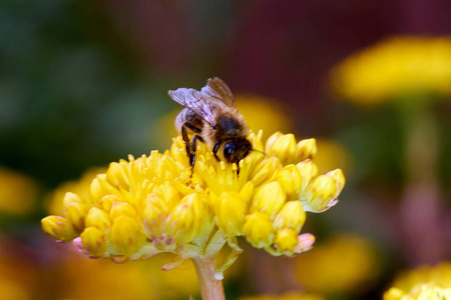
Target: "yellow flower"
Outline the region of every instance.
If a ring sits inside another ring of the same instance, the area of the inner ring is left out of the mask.
[[[342,234],[315,246],[313,250],[306,253],[295,258],[294,262],[296,271],[296,276],[299,282],[306,290],[323,294],[357,292],[369,286],[377,278],[379,271],[374,246],[367,240],[361,237],[349,234]]]
[[[398,276],[392,286],[384,295],[384,300],[410,300],[443,299],[451,299],[451,263],[447,262],[433,267],[420,267],[414,270],[403,272]]]
[[[0,214],[24,215],[31,212],[34,208],[36,199],[37,199],[38,187],[32,178],[29,177],[8,169],[0,167]]]
[[[229,248],[230,256],[216,266],[220,273],[230,265],[241,250],[237,243],[237,236],[243,236],[256,248],[262,248],[273,255],[292,255],[310,249],[314,241],[313,234],[299,234],[306,219],[303,199],[307,199],[308,195],[313,195],[308,208],[317,202],[316,207],[331,206],[330,199],[335,201],[344,183],[344,176],[338,170],[318,176],[312,160],[316,150],[315,141],[311,139],[297,142],[292,134],[285,135],[278,133],[266,145],[261,141],[262,131],[257,134],[251,133],[248,138],[256,150],[270,149],[268,154],[253,151],[239,162],[239,174],[237,165],[215,160],[211,150],[203,143],[199,144],[196,153],[196,163],[193,170],[189,164],[185,150],[185,145],[181,137],[174,138],[171,148],[163,153],[153,151],[149,155],[111,163],[106,172],[95,177],[86,189],[79,194],[67,193],[63,200],[62,215],[45,217],[41,222],[45,232],[62,241],[73,240],[74,245],[83,252],[94,257],[109,257],[116,261],[144,259],[160,253],[173,253],[182,259],[215,256],[223,248]],[[328,185],[315,183],[325,176],[333,182],[333,192]]]
[[[383,41],[371,47],[349,57],[332,71],[332,83],[336,92],[348,100],[364,104],[372,104],[405,94],[416,92],[427,92],[444,96],[451,96],[451,39],[447,37],[439,38],[416,37],[400,36]]]

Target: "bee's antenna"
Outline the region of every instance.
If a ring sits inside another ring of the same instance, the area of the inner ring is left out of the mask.
[[[258,152],[265,155],[266,157],[266,153],[262,151],[256,149],[252,149],[251,151]]]

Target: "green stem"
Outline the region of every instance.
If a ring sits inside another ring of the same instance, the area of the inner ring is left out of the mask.
[[[197,272],[200,284],[201,290],[202,300],[225,300],[224,289],[223,290],[222,280],[215,279],[216,268],[216,261],[214,256],[209,258],[192,258]]]

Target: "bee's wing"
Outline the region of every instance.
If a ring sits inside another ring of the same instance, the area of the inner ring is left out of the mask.
[[[191,88],[180,88],[174,91],[168,91],[169,96],[176,102],[185,107],[190,109],[199,116],[207,122],[212,126],[216,126],[216,122],[214,112],[214,106],[212,106],[207,95],[204,95],[203,93]]]
[[[202,94],[203,94],[209,98],[216,100],[221,102],[229,107],[236,107],[235,100],[231,91],[227,84],[218,77],[214,77],[207,80],[207,85],[201,89]]]

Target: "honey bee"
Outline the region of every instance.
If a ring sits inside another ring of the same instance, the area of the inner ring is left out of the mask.
[[[238,111],[236,107],[235,100],[229,87],[219,77],[207,79],[207,85],[203,87],[200,91],[190,88],[180,88],[174,91],[168,91],[169,96],[176,102],[185,107],[179,114],[174,122],[186,145],[186,150],[191,167],[194,167],[195,159],[196,145],[197,141],[205,142],[212,150],[214,156],[219,162],[218,152],[222,147],[222,155],[225,161],[229,163],[237,163],[242,159],[247,156],[252,149],[252,144],[245,138],[248,133],[248,128],[243,117]]]

